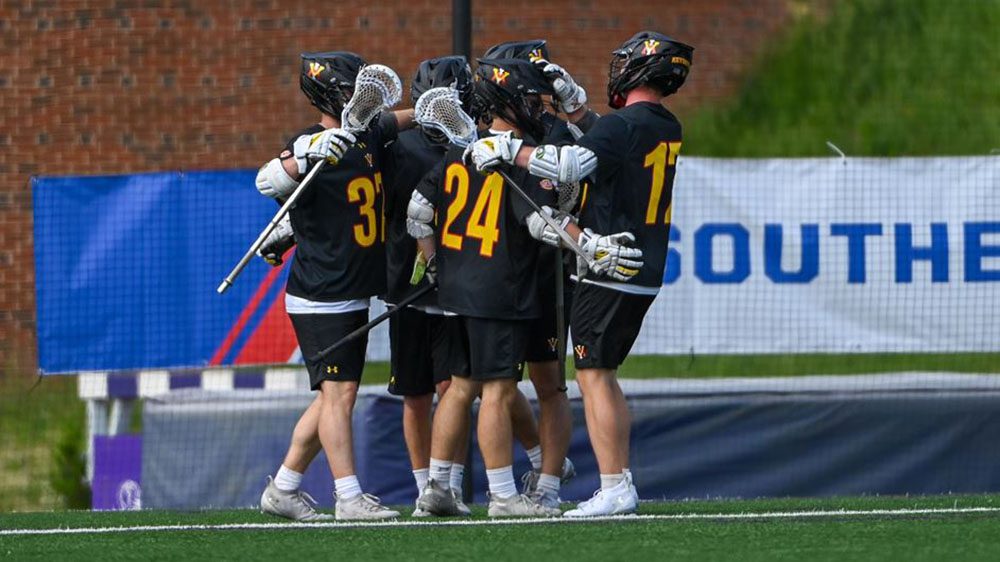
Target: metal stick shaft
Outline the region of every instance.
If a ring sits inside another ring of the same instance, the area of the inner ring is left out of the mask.
[[[573,238],[557,223],[546,213],[542,210],[540,206],[526,194],[516,182],[503,170],[498,168],[496,170],[518,195],[535,211],[539,214],[546,224],[554,230],[568,249],[569,249],[585,260],[588,266],[592,265],[592,260]]]
[[[310,361],[319,361],[337,349],[366,333],[392,316],[417,300],[437,287],[436,283],[430,283],[419,289],[402,300],[393,307],[342,338],[330,346],[324,349],[311,358]]]
[[[221,294],[231,287],[238,276],[262,246],[267,238],[293,206],[316,175],[326,164],[327,160],[320,160],[310,171],[285,202],[247,251],[238,263],[217,288],[217,293]]]
[[[556,277],[555,281],[556,297],[556,318],[557,340],[557,357],[559,370],[560,382],[559,389],[566,389],[566,343],[565,339],[566,329],[564,289],[563,250],[558,250],[555,254],[556,263],[555,268]]]

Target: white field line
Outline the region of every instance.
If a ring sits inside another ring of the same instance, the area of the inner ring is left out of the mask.
[[[284,530],[295,529],[342,529],[365,528],[432,527],[449,527],[556,524],[600,522],[606,521],[621,522],[713,520],[749,520],[846,517],[938,515],[988,513],[1000,513],[1000,507],[970,507],[966,508],[948,508],[798,511],[749,513],[621,515],[584,518],[522,518],[489,520],[485,519],[459,519],[364,521],[317,523],[304,523],[298,522],[278,523],[190,524],[34,529],[0,529],[0,536],[58,535],[132,533],[174,531]]]

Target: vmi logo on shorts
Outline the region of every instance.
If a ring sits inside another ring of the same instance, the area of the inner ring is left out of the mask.
[[[587,350],[586,346],[582,345],[577,345],[573,347],[578,359],[582,359],[586,358],[587,354]]]
[[[558,338],[552,337],[554,338],[548,338],[547,342],[550,348],[553,352],[557,350],[558,342]]]

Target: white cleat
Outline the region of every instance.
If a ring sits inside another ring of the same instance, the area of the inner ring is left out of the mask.
[[[429,517],[433,515],[432,513],[421,508],[417,500],[414,511],[412,512],[411,517],[420,518]]]
[[[456,489],[452,488],[451,492],[454,498],[456,507],[460,516],[471,516],[472,512],[470,508],[466,505],[462,499],[461,495]]]
[[[551,508],[540,504],[532,497],[521,494],[505,498],[491,497],[488,509],[488,517],[550,517],[559,516],[561,512],[558,508]]]
[[[262,513],[273,515],[296,521],[309,522],[330,521],[334,519],[333,515],[316,512],[315,506],[317,502],[306,492],[299,490],[289,492],[278,489],[270,475],[267,480],[267,485],[261,497],[260,508]]]
[[[598,490],[590,500],[580,503],[576,509],[569,510],[562,515],[565,517],[590,517],[633,514],[637,511],[638,503],[637,491],[632,483],[631,474],[626,471],[623,480],[613,488],[606,490]]]
[[[343,499],[338,496],[336,498],[335,512],[337,520],[377,520],[398,518],[400,516],[399,512],[390,509],[381,505],[380,500],[375,496],[368,494],[362,494],[348,499]]]
[[[540,475],[540,471],[532,469],[522,475],[521,479],[522,485],[522,493],[526,495],[531,495],[536,491]],[[565,484],[570,480],[576,476],[575,466],[569,458],[565,458],[564,460],[560,483]]]
[[[431,515],[440,516],[455,516],[464,515],[458,506],[458,496],[449,488],[445,488],[434,480],[430,479],[418,498],[416,504],[417,508]]]
[[[534,501],[534,502],[547,508],[556,510],[561,512],[561,507],[562,501],[558,494],[543,490],[538,489],[528,496]]]

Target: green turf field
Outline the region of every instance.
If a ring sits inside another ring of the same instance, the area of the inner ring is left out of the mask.
[[[1000,496],[945,496],[918,498],[863,498],[812,500],[701,501],[642,504],[642,517],[588,523],[563,521],[497,524],[486,521],[480,507],[471,524],[440,525],[405,517],[391,526],[353,527],[335,523],[300,529],[251,511],[102,513],[74,512],[0,515],[0,555],[13,559],[104,560],[135,559],[264,559],[305,560],[319,557],[350,560],[606,560],[995,560],[1000,548]],[[26,536],[6,534],[13,529],[39,529],[250,524],[250,528],[207,528]]]

